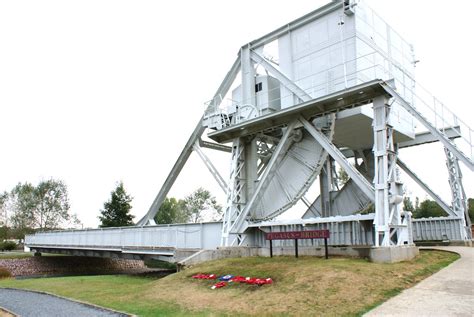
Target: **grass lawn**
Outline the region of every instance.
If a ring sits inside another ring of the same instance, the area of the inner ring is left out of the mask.
[[[10,287],[31,289],[45,291],[142,316],[172,315],[176,316],[203,315],[336,315],[355,316],[360,315],[406,288],[408,288],[457,259],[459,255],[440,251],[421,251],[419,256],[413,261],[393,264],[374,264],[362,259],[335,257],[328,260],[312,257],[285,257],[263,258],[258,257],[225,259],[204,263],[161,279],[129,276],[97,276],[50,278],[21,280],[7,279],[0,281],[0,287]],[[196,280],[190,277],[197,273],[213,273],[219,275],[230,274],[265,278],[270,276],[274,281],[272,285],[257,286],[242,284],[231,285],[217,290],[211,290],[212,281]]]
[[[34,253],[33,252],[13,251],[11,252],[0,252],[0,259],[20,259],[32,257],[34,256]],[[45,253],[41,255],[44,256],[50,256],[55,257],[62,256],[66,256],[68,255],[58,254],[47,254]]]
[[[13,251],[11,252],[0,252],[0,259],[18,259],[32,257],[34,253],[17,251]]]

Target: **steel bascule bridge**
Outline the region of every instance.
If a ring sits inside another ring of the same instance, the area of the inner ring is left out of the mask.
[[[133,227],[37,233],[26,237],[26,245],[35,251],[84,255],[135,258],[149,257],[170,261],[197,261],[228,255],[267,255],[269,250],[264,237],[264,232],[321,229],[329,229],[331,233],[330,244],[332,253],[358,254],[382,261],[397,261],[412,258],[417,251],[413,241],[428,240],[447,240],[467,243],[471,241],[470,222],[467,211],[467,199],[462,182],[461,164],[470,172],[474,171],[472,129],[414,80],[415,61],[413,47],[361,1],[342,1],[336,0],[241,47],[233,64],[212,98],[146,215]],[[227,201],[222,221],[196,224],[155,225],[153,219],[192,152],[197,153],[227,196]],[[410,168],[410,160],[400,156],[399,149],[437,142],[444,147],[452,199],[447,203]],[[404,192],[401,174],[416,182],[446,213],[447,217],[415,219],[403,207]],[[228,152],[230,159],[230,177],[222,176],[206,153],[211,150]],[[307,254],[318,254],[320,240],[299,241],[300,249]],[[284,220],[276,218],[294,207],[307,210],[300,219]],[[292,248],[293,241],[278,241],[274,246],[281,255]],[[338,168],[342,168],[350,178],[345,184],[340,185]],[[319,193],[313,202],[306,197],[309,190]]]

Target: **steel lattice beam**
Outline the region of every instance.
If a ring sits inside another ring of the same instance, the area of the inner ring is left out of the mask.
[[[205,154],[200,147],[197,141],[193,146],[193,150],[196,152],[203,162],[208,169],[211,174],[215,179],[218,184],[224,192],[225,194],[227,191],[227,185],[223,178],[207,156]]]
[[[405,163],[398,158],[397,163],[398,166],[407,174],[426,192],[433,198],[448,215],[457,217],[457,216],[447,204],[435,193],[429,188],[429,186],[422,181]]]
[[[164,183],[155,199],[154,200],[146,215],[141,219],[137,223],[138,226],[142,226],[147,225],[150,220],[153,220],[160,207],[184,166],[192,153],[194,144],[199,140],[203,133],[204,133],[205,129],[202,125],[202,116],[187,142],[181,153]]]
[[[267,60],[265,58],[254,51],[251,51],[251,57],[255,62],[260,64],[276,78],[287,88],[299,98],[303,102],[309,101],[313,98],[284,74],[276,68]]]
[[[441,143],[459,159],[472,171],[474,171],[474,162],[461,151],[457,148],[455,144],[451,141],[449,137],[435,127],[420,113],[411,105],[406,101],[391,87],[386,83],[381,84],[388,93],[398,101],[400,105],[418,120],[432,135],[436,136]]]
[[[278,164],[276,164],[285,146],[288,141],[291,134],[298,122],[294,120],[287,128],[280,140],[266,168],[261,177],[255,190],[253,194],[247,203],[243,211],[232,225],[229,230],[229,232],[235,231],[240,232],[242,231],[241,228],[244,222],[250,211],[253,207],[255,202],[260,194],[267,179],[275,170]]]
[[[342,167],[360,188],[364,193],[368,197],[374,202],[374,188],[365,178],[362,174],[349,163],[342,152],[332,143],[328,139],[324,134],[320,132],[308,121],[304,118],[300,116],[299,121],[302,123],[304,127],[313,137],[329,154]]]
[[[201,117],[198,123],[169,174],[159,192],[155,198],[146,215],[137,222],[137,225],[142,226],[146,225],[153,220],[160,207],[184,166],[192,153],[194,144],[199,141],[205,129],[202,125],[203,117]],[[223,96],[227,93],[235,79],[240,69],[240,54],[236,59],[234,63],[216,92],[213,98],[213,104],[215,105],[218,98],[221,102]]]

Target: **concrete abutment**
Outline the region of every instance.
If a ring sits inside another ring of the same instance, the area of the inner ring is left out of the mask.
[[[329,257],[334,256],[341,256],[362,258],[366,258],[375,263],[393,263],[405,261],[409,261],[415,258],[419,253],[418,247],[411,245],[403,245],[405,246],[387,247],[357,246],[339,246],[337,247],[329,246],[328,251]],[[265,247],[220,247],[213,250],[202,250],[178,262],[178,266],[182,268],[188,266],[197,264],[213,260],[236,257],[246,257],[255,256],[270,257],[270,249]],[[313,256],[324,257],[325,253],[324,247],[299,247],[298,252],[299,256]],[[273,250],[273,256],[295,256],[295,251],[294,247],[275,247]]]

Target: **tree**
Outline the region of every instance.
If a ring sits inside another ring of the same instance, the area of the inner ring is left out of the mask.
[[[474,224],[474,198],[469,198],[468,201],[468,211],[469,217],[471,221],[472,224]]]
[[[159,210],[154,219],[157,224],[183,223],[187,222],[187,218],[184,207],[184,200],[178,200],[174,198],[170,198],[166,197],[159,209]]]
[[[415,210],[415,207],[414,207],[412,202],[409,196],[405,196],[403,200],[403,210],[412,212],[412,214]]]
[[[6,192],[0,194],[0,226],[5,226],[5,228],[8,224],[8,213],[7,209],[8,193]]]
[[[114,191],[111,192],[111,199],[104,203],[104,208],[101,212],[101,216],[99,216],[101,223],[100,227],[113,227],[128,226],[133,225],[133,221],[134,216],[129,213],[132,208],[131,203],[133,198],[127,194],[124,188],[123,182],[120,182],[116,187]]]
[[[14,235],[21,240],[25,233],[30,233],[35,229],[43,230],[46,229],[55,229],[64,226],[77,225],[79,222],[76,215],[70,213],[70,208],[67,187],[61,180],[48,179],[50,180],[42,181],[36,186],[29,183],[18,183],[10,192],[0,195],[0,208],[5,216],[5,225],[10,225],[8,236]]]
[[[23,184],[19,183],[13,188],[9,194],[8,200],[6,203],[6,207],[9,211],[12,227],[19,229],[32,228],[36,227],[35,218],[35,210],[37,205],[37,201],[35,193],[35,186],[27,182]]]
[[[427,199],[420,203],[418,208],[416,208],[413,214],[413,218],[418,218],[437,217],[443,217],[447,215],[445,211],[434,201]]]
[[[364,209],[360,211],[360,214],[367,214],[374,213],[375,211],[375,205],[373,203],[369,203]]]
[[[204,221],[215,221],[220,219],[222,212],[222,208],[217,202],[214,196],[211,195],[209,191],[202,188],[198,188],[198,189],[184,199],[184,208],[186,216],[188,222],[196,223]]]
[[[341,187],[345,185],[349,180],[350,179],[348,174],[347,173],[343,168],[339,167],[338,172],[338,185]]]
[[[73,215],[69,214],[70,207],[67,188],[63,182],[51,179],[49,180],[40,182],[35,189],[35,200],[36,205],[35,210],[35,222],[41,230],[44,229],[53,229],[58,227],[62,223],[66,223],[70,221],[77,222],[77,218]]]
[[[9,234],[8,229],[6,226],[1,226],[0,229],[0,242],[9,238]]]

